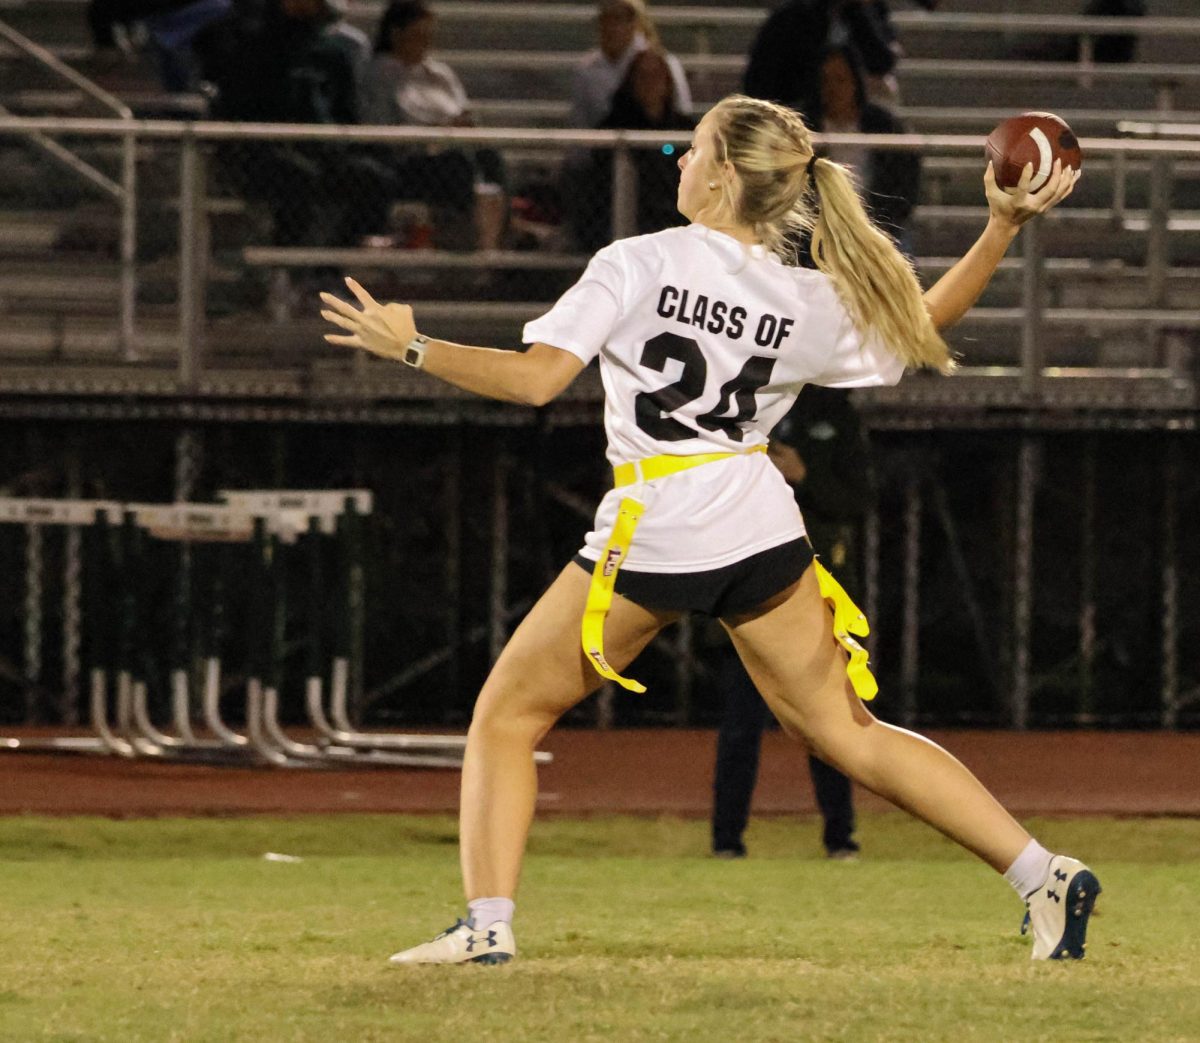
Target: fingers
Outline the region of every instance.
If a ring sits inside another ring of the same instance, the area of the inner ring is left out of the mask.
[[[323,339],[332,344],[365,349],[366,345],[356,336],[346,336],[331,334],[325,334]]]
[[[354,306],[347,302],[343,301],[331,294],[326,292],[321,292],[319,296],[322,302],[326,304],[328,307],[346,317],[353,319],[358,318],[361,314]]]
[[[329,310],[322,309],[320,312],[321,317],[333,324],[352,333],[357,332],[359,325],[358,321]]]
[[[345,283],[364,308],[378,307],[377,303],[371,295],[355,280],[351,277],[345,277]]]
[[[993,164],[989,159],[984,175],[985,188],[989,191],[997,187],[995,173]]]
[[[1032,162],[1028,162],[1024,167],[1016,188],[1021,193],[1028,193],[1030,184],[1031,184],[1034,172],[1034,166]]]

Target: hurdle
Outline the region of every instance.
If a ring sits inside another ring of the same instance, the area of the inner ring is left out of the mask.
[[[76,534],[70,599],[86,603],[84,613],[63,611],[75,628],[64,632],[64,661],[85,642],[89,658],[87,714],[88,735],[40,739],[0,737],[0,752],[65,752],[195,763],[267,765],[290,768],[337,767],[461,768],[466,736],[365,732],[351,725],[348,696],[354,638],[351,620],[361,607],[360,522],[374,507],[367,490],[220,490],[220,503],[122,503],[113,501],[0,498],[0,522],[25,526],[27,534],[27,632],[27,677],[39,676],[32,663],[40,652],[40,617],[42,590],[38,574],[44,529],[57,527]],[[306,661],[299,710],[316,738],[304,742],[287,734],[280,717],[287,620],[286,548],[298,548],[307,564]],[[223,645],[227,626],[229,571],[235,548],[242,548],[253,579],[247,612],[252,635],[244,679],[228,681]],[[222,697],[240,689],[245,703],[244,731],[237,730],[222,714]],[[339,564],[331,598],[321,562],[331,536]],[[172,573],[170,613],[155,602],[153,585]],[[151,560],[169,546],[177,547],[174,570],[153,567]],[[335,610],[335,635],[327,654],[322,634],[331,604]],[[207,608],[197,606],[197,573],[207,585]],[[167,620],[171,638],[154,641]],[[193,725],[193,709],[207,734],[199,735]],[[165,689],[156,692],[154,676],[166,676]],[[538,750],[535,761],[547,764],[552,755]]]
[[[115,501],[0,497],[0,525],[20,525],[25,529],[25,637],[26,679],[40,678],[42,653],[41,626],[43,609],[42,600],[43,535],[48,530],[62,530],[65,534],[65,571],[63,649],[64,687],[68,688],[78,674],[82,624],[79,608],[81,597],[81,559],[80,534],[103,519],[120,517],[121,506]],[[93,669],[89,677],[89,723],[92,735],[29,739],[0,736],[0,751],[23,752],[46,752],[134,756],[132,747],[112,733],[105,720],[106,677]]]
[[[308,584],[308,669],[304,684],[304,704],[310,726],[319,736],[317,746],[296,743],[285,735],[277,722],[278,692],[265,685],[261,702],[260,735],[280,751],[298,757],[315,757],[314,750],[326,750],[335,761],[344,761],[354,750],[364,755],[363,763],[385,765],[384,753],[392,757],[393,763],[405,766],[458,767],[466,744],[466,736],[360,731],[350,723],[348,708],[351,634],[349,624],[357,594],[352,589],[357,562],[358,523],[372,508],[371,494],[363,491],[218,490],[220,500],[257,515],[266,516],[278,511],[297,511],[307,516],[307,525],[299,539],[307,548]],[[339,620],[332,655],[327,665],[324,660],[319,626],[320,606],[328,601],[317,534],[336,535],[341,563],[338,586]],[[550,763],[552,754],[537,750],[535,762]],[[329,676],[329,710],[325,711],[325,668]]]

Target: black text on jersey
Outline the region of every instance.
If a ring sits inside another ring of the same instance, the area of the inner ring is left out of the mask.
[[[716,334],[722,334],[732,340],[740,339],[746,329],[747,309],[739,305],[730,305],[721,299],[711,300],[705,295],[694,293],[687,289],[680,289],[668,284],[662,287],[657,307],[657,315]],[[755,325],[754,340],[757,345],[777,350],[794,325],[794,319],[768,314],[763,315]]]

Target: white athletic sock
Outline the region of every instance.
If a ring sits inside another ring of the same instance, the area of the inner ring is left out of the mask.
[[[490,897],[471,900],[468,904],[470,925],[474,928],[479,929],[485,928],[498,921],[512,924],[515,906],[511,899],[500,897]]]
[[[1044,883],[1049,874],[1049,867],[1053,854],[1040,845],[1036,840],[1032,838],[1004,874],[1005,878],[1024,900]]]

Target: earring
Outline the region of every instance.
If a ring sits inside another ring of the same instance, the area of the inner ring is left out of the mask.
[[[709,190],[715,190],[717,187],[717,181],[709,181],[708,186]]]

